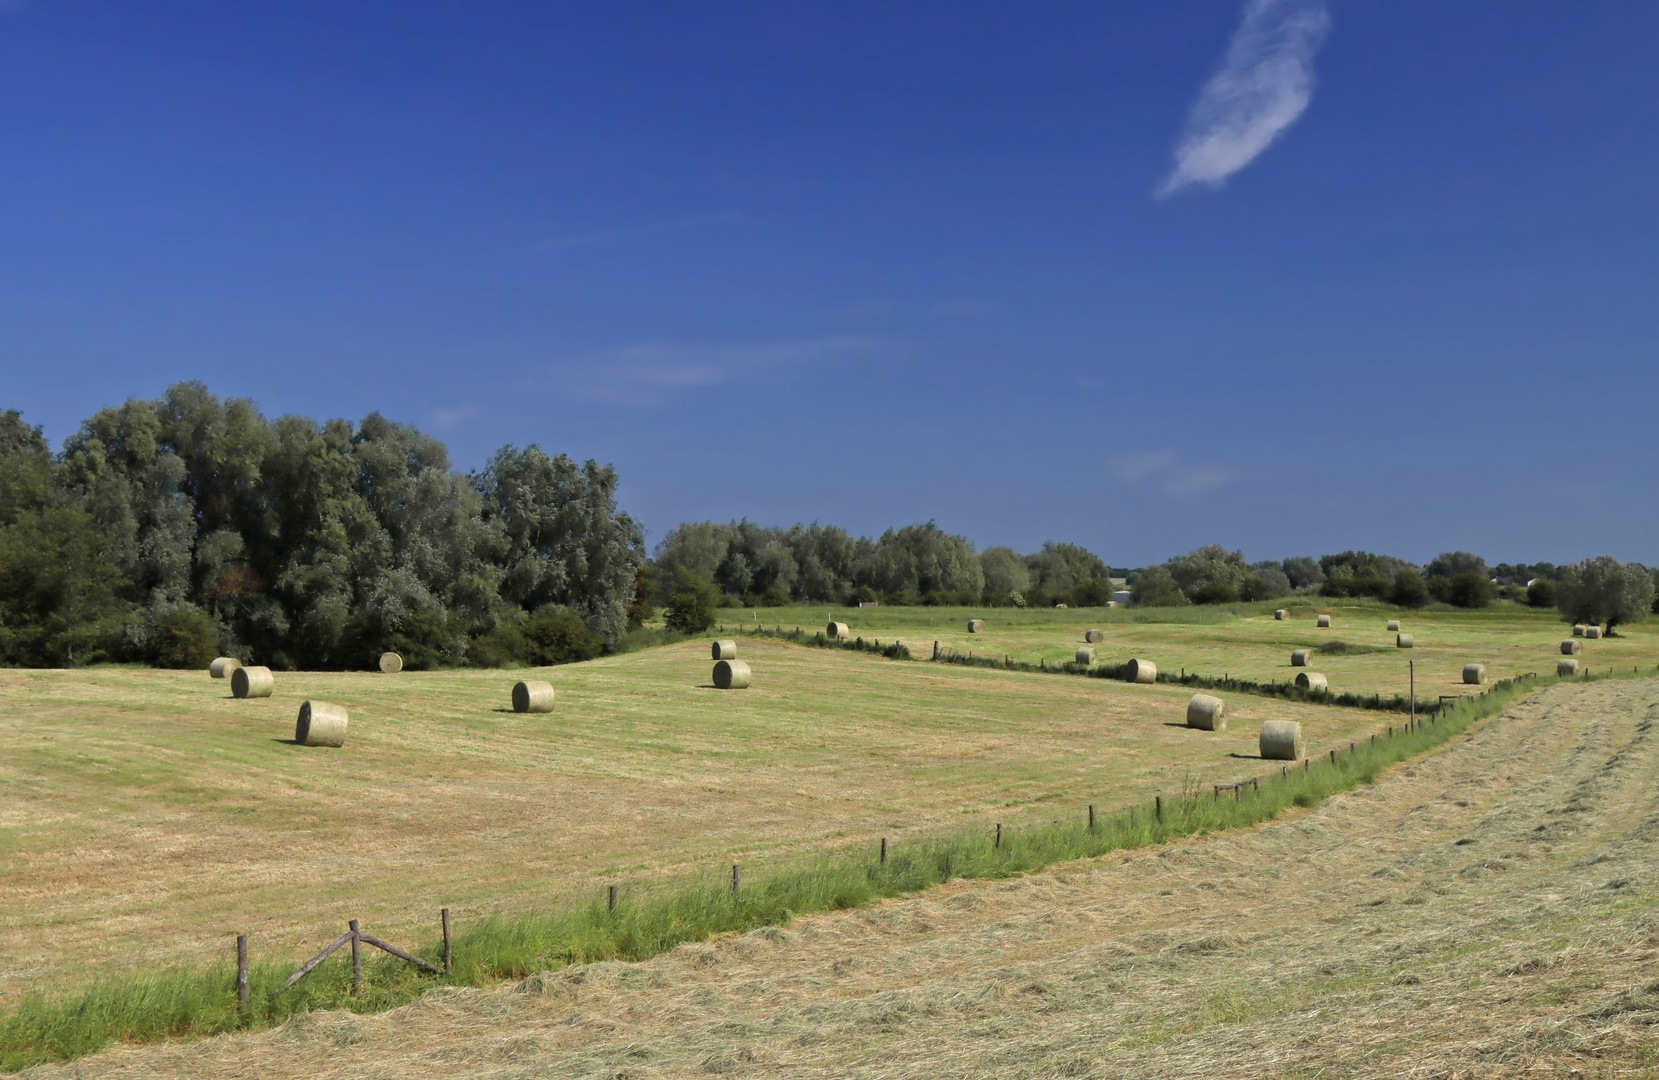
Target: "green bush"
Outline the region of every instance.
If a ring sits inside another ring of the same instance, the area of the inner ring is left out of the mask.
[[[572,610],[558,605],[549,604],[541,606],[522,626],[521,632],[526,643],[525,660],[534,666],[545,666],[593,659],[603,653],[604,645],[597,633]]]
[[[1408,570],[1402,570],[1397,575],[1388,596],[1389,602],[1401,607],[1420,608],[1430,600],[1430,594],[1427,585],[1418,573]]]
[[[1467,609],[1482,608],[1491,603],[1497,593],[1495,587],[1487,577],[1475,570],[1465,570],[1454,575],[1450,580],[1450,585],[1446,599],[1455,606]]]
[[[151,639],[154,661],[159,667],[181,669],[206,668],[218,654],[218,628],[211,617],[199,609],[188,606],[180,606],[171,610],[156,623]]]
[[[701,633],[714,623],[716,610],[721,606],[721,594],[715,586],[695,573],[682,568],[673,591],[669,597],[664,616],[666,628],[689,634]]]

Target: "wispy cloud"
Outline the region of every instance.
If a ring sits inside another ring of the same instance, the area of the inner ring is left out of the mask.
[[[603,244],[608,242],[644,238],[668,234],[688,232],[715,227],[728,227],[741,224],[747,219],[741,211],[725,211],[639,225],[550,237],[542,240],[537,246],[543,250],[567,250]]]
[[[1157,193],[1163,198],[1196,183],[1216,187],[1254,160],[1307,109],[1313,86],[1312,60],[1331,22],[1323,0],[1247,0],[1241,24],[1229,46],[1221,68],[1203,88],[1176,149],[1176,166]]]
[[[477,418],[483,414],[482,408],[476,404],[465,404],[452,408],[439,408],[432,411],[432,423],[440,429],[449,430]]]
[[[557,362],[553,367],[562,385],[585,398],[615,405],[657,405],[677,392],[710,388],[742,380],[788,378],[814,368],[847,363],[897,351],[892,343],[882,339],[858,336],[838,336],[721,346],[674,344],[650,344],[624,347]]]
[[[1166,449],[1119,457],[1108,461],[1109,466],[1118,477],[1128,483],[1142,483],[1155,485],[1166,494],[1178,498],[1192,498],[1214,489],[1234,479],[1237,474],[1232,470],[1213,465],[1184,463],[1175,451]]]

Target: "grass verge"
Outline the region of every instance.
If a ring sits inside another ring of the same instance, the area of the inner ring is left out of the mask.
[[[799,913],[844,909],[920,891],[953,879],[1003,879],[1065,862],[1268,821],[1293,806],[1312,807],[1328,796],[1372,782],[1388,766],[1428,751],[1553,678],[1502,681],[1480,697],[1460,699],[1418,725],[1315,761],[1276,766],[1246,785],[1221,793],[1195,782],[1155,805],[1135,805],[1088,818],[1080,811],[1069,821],[1038,823],[1002,832],[1000,846],[986,829],[967,830],[896,845],[882,862],[873,843],[745,881],[740,889],[709,882],[622,898],[616,908],[576,897],[553,909],[514,917],[491,917],[465,929],[453,942],[454,968],[448,976],[429,976],[389,956],[366,960],[363,993],[352,995],[350,966],[340,953],[290,989],[282,985],[293,966],[261,963],[250,972],[250,1001],[238,1003],[233,964],[182,967],[100,981],[63,1000],[31,995],[0,1020],[0,1071],[14,1071],[39,1062],[77,1058],[117,1041],[140,1042],[270,1027],[307,1010],[327,1008],[371,1013],[404,1004],[435,985],[478,985],[597,960],[642,960],[691,941],[785,923]],[[440,960],[441,946],[430,942],[414,952],[430,960]]]

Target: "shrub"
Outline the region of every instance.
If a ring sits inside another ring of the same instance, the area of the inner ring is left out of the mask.
[[[682,569],[665,610],[665,624],[667,628],[688,634],[700,634],[714,623],[716,610],[721,604],[721,595],[714,585],[688,570]]]
[[[526,647],[523,659],[536,667],[587,660],[599,656],[603,650],[603,642],[595,631],[574,612],[560,605],[548,604],[541,607],[522,625],[521,632]]]
[[[1134,605],[1144,607],[1183,606],[1189,602],[1169,570],[1162,566],[1150,568],[1140,575],[1131,587],[1131,600]]]
[[[159,667],[185,669],[206,667],[218,654],[218,627],[205,612],[191,606],[179,606],[166,613],[156,623],[151,638],[154,660]]]
[[[1463,570],[1452,577],[1447,599],[1456,606],[1469,609],[1485,607],[1495,598],[1496,590],[1490,580],[1478,570]]]
[[[1402,570],[1397,574],[1388,597],[1389,601],[1398,606],[1410,608],[1419,608],[1425,605],[1430,597],[1429,591],[1421,576],[1414,571]]]

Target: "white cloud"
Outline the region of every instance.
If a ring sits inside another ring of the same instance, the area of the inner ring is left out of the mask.
[[[452,408],[438,408],[431,413],[434,426],[446,430],[452,429],[482,415],[483,411],[481,407],[475,404],[465,404]]]
[[[809,368],[846,363],[894,350],[891,344],[880,339],[856,336],[842,336],[765,342],[726,346],[655,344],[622,347],[554,364],[559,381],[580,396],[617,405],[657,404],[676,391],[704,389],[746,379],[794,375]]]
[[[1157,193],[1162,198],[1196,183],[1216,187],[1254,160],[1307,109],[1313,86],[1312,59],[1324,38],[1331,19],[1322,0],[1248,0],[1240,27],[1232,39],[1220,70],[1206,83],[1188,121],[1175,155],[1177,165]]]
[[[1115,458],[1108,462],[1110,468],[1122,480],[1128,483],[1153,483],[1168,496],[1186,499],[1201,495],[1234,479],[1237,474],[1232,470],[1220,466],[1184,463],[1175,451],[1164,449]]]

